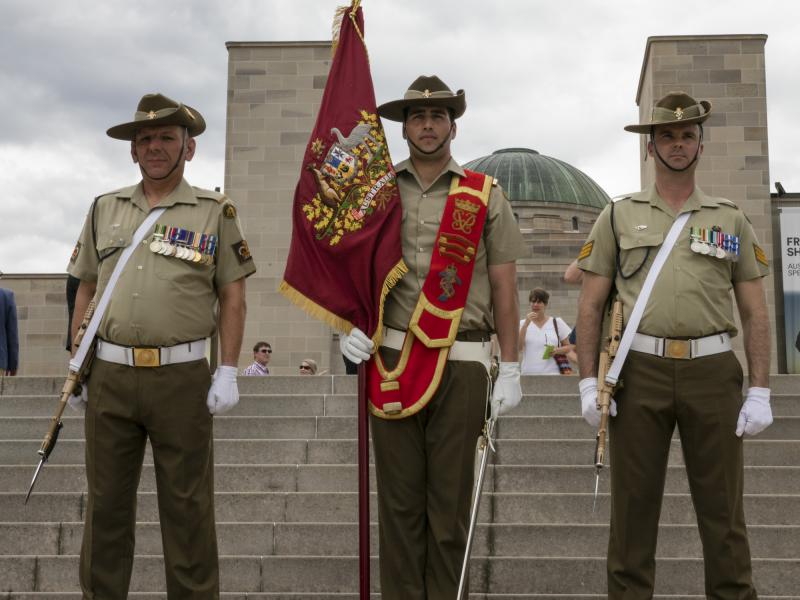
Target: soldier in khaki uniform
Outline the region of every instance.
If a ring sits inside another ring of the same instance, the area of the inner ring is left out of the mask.
[[[515,260],[524,255],[525,247],[510,205],[496,181],[489,196],[487,221],[477,251],[473,275],[455,343],[437,391],[426,406],[413,415],[391,421],[372,415],[371,422],[378,488],[381,590],[384,599],[452,600],[456,596],[465,548],[472,491],[475,442],[484,422],[488,387],[487,369],[479,362],[453,359],[457,348],[471,344],[485,348],[488,363],[491,333],[497,332],[501,355],[500,374],[493,393],[492,410],[496,416],[516,406],[521,397],[517,345],[518,302]],[[452,178],[464,175],[464,170],[451,158],[450,145],[456,134],[456,120],[465,110],[464,91],[455,94],[437,77],[423,76],[414,81],[403,99],[378,106],[380,116],[403,123],[404,137],[409,142],[410,158],[395,166],[403,209],[402,236],[403,259],[410,270],[388,295],[383,319],[388,328],[380,353],[390,369],[398,362],[398,341],[402,339],[427,276]],[[343,354],[356,363],[368,359],[374,345],[356,328],[348,335],[341,336]]]
[[[230,409],[238,400],[236,369],[245,319],[245,278],[256,270],[231,201],[221,193],[191,187],[183,177],[185,164],[195,153],[195,137],[205,130],[205,121],[196,110],[157,93],[141,98],[133,121],[108,129],[109,137],[130,141],[131,154],[143,177],[139,184],[99,196],[93,204],[67,270],[80,280],[74,314],[83,315],[91,298],[101,296],[123,249],[130,245],[135,231],[153,208],[167,208],[134,251],[114,287],[109,305],[98,329],[96,355],[82,395],[69,398],[71,407],[85,411],[86,463],[88,498],[79,579],[85,599],[126,599],[133,560],[137,491],[147,437],[153,449],[167,583],[168,598],[215,599],[219,597],[218,559],[214,518],[212,415]],[[206,340],[219,326],[221,362],[212,380],[206,356]],[[82,318],[73,320],[73,337]]]
[[[628,131],[649,135],[648,154],[655,162],[655,183],[646,190],[616,199],[600,215],[581,252],[578,265],[584,272],[577,329],[583,415],[590,424],[597,427],[597,364],[603,309],[613,287],[623,303],[626,324],[653,261],[674,220],[682,213],[691,213],[657,278],[620,377],[624,385],[617,390],[610,423],[612,508],[607,568],[609,598],[631,600],[653,598],[656,540],[671,436],[677,424],[703,548],[705,567],[705,593],[708,598],[737,600],[757,598],[751,575],[751,561],[742,504],[743,488],[742,435],[755,435],[772,422],[768,385],[770,337],[762,278],[768,273],[768,263],[746,216],[732,201],[708,196],[695,184],[695,170],[702,151],[702,124],[710,114],[711,104],[674,91],[657,102],[650,122],[626,127]],[[734,291],[742,325],[750,386],[742,403],[743,372],[731,348],[730,338],[736,335],[730,288]]]

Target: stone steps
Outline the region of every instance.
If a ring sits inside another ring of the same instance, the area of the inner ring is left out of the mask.
[[[357,456],[357,441],[352,439],[321,440],[305,440],[215,439],[214,447],[215,461],[219,464],[233,465],[248,464],[354,464]],[[593,460],[595,440],[587,439],[504,439],[496,441],[497,452],[493,460],[496,465],[524,465],[533,457],[541,465],[587,465]],[[800,445],[794,440],[765,440],[756,438],[744,440],[744,463],[749,466],[800,466]],[[39,441],[22,440],[0,440],[0,465],[33,465],[38,462]],[[47,465],[83,465],[85,445],[83,440],[59,440],[57,448],[50,457]],[[675,439],[670,450],[670,465],[683,465],[680,441]],[[148,444],[145,456],[145,464],[153,464],[152,453]]]
[[[216,518],[222,522],[267,522],[294,523],[315,522],[348,523],[356,522],[358,502],[356,492],[218,492],[215,496]],[[607,492],[598,493],[596,512],[592,512],[593,492],[588,487],[583,493],[509,493],[485,491],[479,513],[479,522],[503,524],[523,523],[540,524],[607,524],[609,519],[609,496]],[[7,522],[31,523],[44,522],[81,522],[86,501],[85,492],[34,493],[27,505],[23,504],[25,493],[0,493],[0,513]],[[800,494],[744,494],[744,506],[749,525],[797,525],[800,512]],[[691,499],[688,493],[665,493],[660,521],[665,524],[695,524],[695,519]],[[140,492],[137,499],[138,519],[145,522],[159,520],[155,492]],[[370,514],[375,521],[377,508],[374,491],[371,495]]]
[[[284,416],[233,416],[223,415],[214,419],[214,437],[225,439],[279,439],[283,440],[334,439],[354,439],[357,429],[356,417],[324,416],[296,417]],[[580,416],[514,416],[500,420],[496,429],[498,439],[585,439],[594,437],[595,433]],[[4,417],[0,440],[40,439],[49,427],[50,417]],[[772,425],[758,436],[758,440],[791,440],[800,438],[800,416],[776,416]],[[64,426],[59,439],[74,440],[83,438],[83,417],[70,415],[62,418]]]
[[[354,490],[357,484],[356,465],[216,465],[215,471],[215,486],[218,491],[234,489],[243,492],[340,492]],[[579,493],[594,487],[594,467],[589,465],[494,465],[487,468],[486,490],[508,492],[538,492]],[[787,494],[800,494],[800,466],[751,466],[745,468],[744,493]],[[83,465],[47,465],[37,481],[35,493],[66,491],[85,491],[86,485]],[[4,491],[27,492],[34,466],[0,466],[0,478],[3,482]],[[669,466],[665,490],[669,493],[687,493],[689,488],[682,465]],[[144,466],[139,490],[155,491],[155,479],[152,466]],[[608,476],[600,479],[600,491],[608,491]],[[374,469],[371,469],[371,484],[374,491]]]
[[[243,522],[217,521],[219,555],[297,556],[352,556],[358,545],[358,526],[356,522],[319,523]],[[521,523],[483,524],[476,529],[473,551],[476,556],[511,557],[603,556],[608,542],[608,525],[581,523],[543,524]],[[6,540],[0,548],[0,556],[79,555],[83,529],[82,522],[0,523],[0,539]],[[748,528],[752,557],[757,558],[793,559],[800,556],[800,526],[750,524]],[[701,545],[695,524],[680,525],[664,524],[659,533],[658,557],[702,558]],[[143,556],[159,556],[163,552],[159,522],[138,521],[135,554]],[[371,530],[371,548],[378,548],[377,524],[373,523]]]
[[[353,376],[310,377],[240,378],[241,403],[231,413],[215,418],[216,508],[224,600],[353,599],[357,596],[356,396]],[[596,511],[592,513],[594,431],[580,419],[576,377],[523,377],[523,404],[498,424],[498,451],[487,473],[474,548],[471,575],[472,600],[555,600],[605,597],[605,555],[609,514],[609,468],[602,473]],[[77,564],[86,494],[82,416],[66,410],[64,431],[28,505],[22,502],[38,458],[37,451],[63,382],[60,378],[6,378],[0,382],[0,565],[0,600],[77,600]],[[760,599],[800,598],[800,377],[772,376],[774,423],[762,436],[745,440],[745,508]],[[700,543],[677,435],[671,449],[659,539],[656,598],[703,598]],[[143,600],[166,598],[152,457],[148,449],[138,497],[137,546],[131,597]],[[372,554],[377,554],[375,493],[371,494]],[[377,560],[373,557],[372,589],[378,591]]]
[[[358,585],[357,557],[257,556],[221,556],[220,563],[221,591],[261,592],[268,588],[272,593],[306,594],[311,593],[351,593]],[[493,594],[529,594],[533,588],[540,594],[558,594],[572,598],[576,594],[603,594],[605,587],[605,559],[600,557],[580,556],[571,558],[505,557],[488,557],[476,555],[471,566],[470,587],[472,592],[481,593],[491,589]],[[64,592],[78,589],[77,556],[0,556],[0,589],[12,589],[16,592]],[[661,594],[682,595],[701,594],[703,590],[702,560],[689,558],[661,558],[656,575],[656,586]],[[753,559],[755,584],[765,596],[772,595],[793,597],[800,588],[800,559]],[[131,592],[164,592],[163,560],[155,556],[137,556],[134,562]],[[373,591],[378,591],[377,560],[373,557],[371,581]]]
[[[356,396],[351,394],[285,395],[265,397],[261,395],[248,394],[240,396],[240,403],[226,416],[297,417],[352,417],[356,415]],[[520,404],[514,411],[513,416],[577,416],[580,412],[580,402],[577,390],[577,380],[571,377],[563,377],[574,383],[575,393],[524,394]],[[51,415],[56,410],[57,398],[45,395],[17,395],[13,396],[0,396],[0,417],[42,417]],[[793,394],[773,394],[770,399],[774,416],[800,416],[800,403]],[[69,409],[66,409],[64,417],[81,417]],[[530,378],[523,376],[523,382]]]

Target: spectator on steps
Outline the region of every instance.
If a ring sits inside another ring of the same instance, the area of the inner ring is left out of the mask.
[[[242,376],[260,376],[269,375],[268,363],[270,362],[272,351],[271,345],[264,341],[257,342],[253,348],[253,354],[254,362],[243,371]]]

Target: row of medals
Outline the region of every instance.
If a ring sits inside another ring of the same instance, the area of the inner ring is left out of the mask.
[[[690,227],[690,249],[694,252],[700,254],[707,255],[721,259],[735,261],[739,261],[740,245],[740,241],[738,236],[731,234],[724,234],[718,226],[715,226],[710,229],[695,227]]]
[[[169,227],[165,225],[155,225],[153,239],[148,248],[154,253],[174,257],[191,262],[206,264],[210,265],[214,263],[214,255],[217,243],[217,236],[210,234],[202,234],[176,227]]]

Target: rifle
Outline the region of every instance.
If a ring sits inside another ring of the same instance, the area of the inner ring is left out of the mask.
[[[496,419],[491,417],[485,421],[483,430],[477,441],[475,461],[475,474],[468,534],[460,579],[456,599],[462,600],[465,588],[472,543],[474,537],[486,468],[488,463],[489,449],[494,450],[494,430]]]
[[[604,465],[607,442],[607,429],[611,399],[615,390],[618,386],[609,384],[606,380],[606,376],[617,353],[622,335],[623,323],[623,306],[621,300],[615,300],[612,306],[608,337],[606,339],[606,344],[599,357],[598,372],[598,383],[597,406],[600,411],[600,422],[596,439],[596,444],[594,456],[595,461],[596,477],[593,505],[593,513],[595,513],[600,473]]]
[[[76,371],[70,368],[61,392],[60,400],[55,413],[50,422],[50,427],[45,435],[38,453],[40,458],[24,501],[26,505],[43,466],[47,461],[56,444],[63,425],[61,418],[67,404],[68,397],[73,394],[80,394],[81,386],[92,360],[93,354],[93,349],[88,352],[84,361]],[[95,311],[96,304],[93,299],[89,304],[73,343],[76,348],[80,345],[90,321]]]

